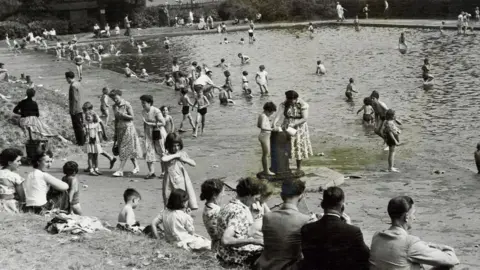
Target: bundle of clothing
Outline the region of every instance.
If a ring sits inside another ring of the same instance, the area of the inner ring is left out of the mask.
[[[92,217],[73,215],[68,215],[64,213],[60,213],[55,215],[53,219],[48,223],[45,229],[50,233],[54,234],[63,233],[79,234],[90,233],[103,230],[106,231],[110,231],[102,225],[102,223],[96,217]]]

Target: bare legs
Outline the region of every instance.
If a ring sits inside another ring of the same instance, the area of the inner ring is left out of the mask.
[[[184,121],[188,118],[189,122],[192,127],[192,129],[195,129],[195,125],[194,125],[192,117],[190,113],[186,115],[183,115],[183,117],[182,121],[180,125],[179,131],[183,130],[183,125]]]
[[[200,120],[201,122],[201,134],[202,136],[204,132],[205,122],[205,115],[201,115],[200,113],[197,113],[196,121],[196,125],[194,131],[194,137],[197,137],[198,132],[200,125]]]
[[[261,142],[262,152],[262,156],[261,160],[263,169],[263,173],[266,175],[275,175],[274,173],[269,170],[268,163],[268,157],[270,154],[270,133],[260,133],[259,138],[260,144]]]
[[[389,146],[388,165],[388,171],[393,172],[399,172],[398,169],[394,168],[395,149],[395,145],[391,146]]]

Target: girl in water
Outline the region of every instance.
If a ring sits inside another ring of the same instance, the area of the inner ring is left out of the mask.
[[[272,115],[276,112],[276,105],[272,102],[268,102],[264,104],[263,109],[264,109],[263,113],[258,116],[257,126],[261,131],[258,138],[261,144],[262,150],[262,157],[261,162],[262,160],[263,173],[266,175],[276,175],[269,170],[268,161],[268,157],[270,154],[270,138],[272,129],[272,125],[269,118]]]
[[[394,161],[395,149],[399,144],[399,134],[402,132],[397,128],[395,118],[395,110],[389,109],[386,113],[386,121],[384,125],[383,135],[387,144],[389,148],[388,163],[388,172],[399,172],[399,170],[393,167],[394,165]]]

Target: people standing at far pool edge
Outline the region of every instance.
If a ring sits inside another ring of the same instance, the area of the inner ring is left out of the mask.
[[[368,19],[369,7],[369,6],[367,3],[363,9],[363,13],[365,14],[365,19]]]

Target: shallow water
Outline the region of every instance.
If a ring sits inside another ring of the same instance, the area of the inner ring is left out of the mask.
[[[309,124],[315,153],[321,152],[325,138],[336,136],[368,148],[380,148],[381,140],[361,125],[361,115],[355,115],[363,103],[363,99],[374,90],[380,91],[380,99],[396,111],[397,117],[403,122],[401,140],[405,144],[401,148],[415,155],[446,159],[460,166],[471,167],[472,153],[476,144],[477,113],[479,76],[480,72],[476,65],[480,60],[478,52],[479,38],[474,36],[458,36],[452,31],[441,37],[439,31],[390,28],[363,28],[359,33],[348,27],[321,27],[312,39],[297,29],[256,31],[257,42],[253,44],[238,45],[241,36],[248,41],[247,32],[228,33],[227,37],[232,43],[224,45],[219,44],[223,39],[224,35],[207,35],[176,37],[172,39],[171,52],[165,52],[162,39],[145,40],[151,47],[144,50],[143,55],[138,55],[135,49],[128,42],[118,45],[122,52],[120,57],[104,58],[103,68],[120,72],[127,61],[136,72],[145,67],[149,73],[161,76],[170,71],[172,58],[176,55],[184,70],[194,61],[207,64],[214,72],[213,81],[223,85],[224,77],[220,69],[212,67],[224,57],[229,64],[234,86],[234,99],[238,105],[221,108],[217,102],[209,108],[207,127],[218,135],[228,135],[233,129],[237,135],[256,135],[256,117],[265,102],[271,100],[278,104],[283,100],[283,92],[294,88],[310,106]],[[269,85],[271,96],[259,97],[258,87],[254,83],[255,74],[261,64],[265,65],[271,80]],[[178,95],[173,92],[159,92],[155,94],[156,104],[172,106],[172,113],[178,122],[181,116],[177,103]],[[434,89],[425,92],[422,87],[421,70],[423,59],[429,56],[435,81]],[[247,101],[241,95],[241,73],[244,69],[249,73],[250,86],[256,95],[253,100]],[[355,103],[346,103],[344,93],[349,77],[353,77],[360,93],[355,95]],[[401,31],[405,32],[410,50],[403,56],[397,49],[398,38]],[[327,75],[319,76],[314,74],[317,60],[322,60],[327,68]],[[251,57],[251,63],[241,67],[238,55],[239,51]],[[238,146],[248,146],[247,142],[237,141]],[[300,39],[294,36],[300,32]],[[138,96],[143,93],[138,88]]]

